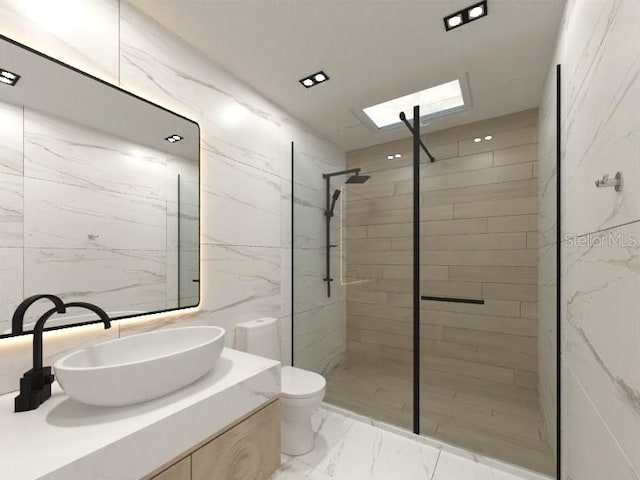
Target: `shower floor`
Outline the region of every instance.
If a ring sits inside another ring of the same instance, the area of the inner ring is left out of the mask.
[[[555,473],[555,463],[552,451],[545,439],[544,429],[536,392],[526,389],[488,382],[431,368],[424,364],[421,369],[421,375],[424,380],[421,386],[421,435],[439,439],[459,447],[543,473],[551,475]],[[412,430],[412,373],[408,365],[369,357],[349,355],[346,360],[332,370],[327,376],[326,402],[374,419]]]

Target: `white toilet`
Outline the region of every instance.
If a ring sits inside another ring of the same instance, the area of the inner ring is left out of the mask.
[[[311,422],[311,417],[323,400],[325,393],[326,380],[320,374],[289,366],[283,366],[281,370],[281,452],[288,455],[301,455],[313,450],[314,440]],[[262,318],[238,324],[236,328],[236,349],[280,361],[280,342],[277,318]]]

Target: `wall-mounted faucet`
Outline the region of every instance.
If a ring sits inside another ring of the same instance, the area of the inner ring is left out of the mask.
[[[96,313],[104,324],[106,330],[111,327],[109,316],[101,308],[87,302],[76,302],[64,303],[58,296],[47,294],[32,296],[24,300],[18,307],[14,313],[12,321],[12,330],[14,334],[23,333],[24,316],[31,305],[41,299],[47,299],[53,302],[55,307],[44,313],[36,323],[33,332],[33,368],[26,372],[20,380],[20,394],[16,397],[14,402],[15,412],[29,411],[37,408],[51,396],[51,385],[55,379],[50,366],[43,367],[43,331],[46,322],[56,313],[66,313],[66,309],[70,307],[78,307],[87,309]]]

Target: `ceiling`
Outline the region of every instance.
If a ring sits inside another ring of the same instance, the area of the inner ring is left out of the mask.
[[[129,0],[134,5],[283,108],[347,151],[406,137],[410,134],[405,127],[379,133],[356,115],[362,108],[457,78],[467,79],[471,102],[467,110],[434,120],[424,130],[432,131],[519,111],[538,106],[545,78],[550,67],[564,0],[489,0],[488,16],[449,32],[444,30],[443,17],[476,2],[448,0]],[[307,90],[297,80],[322,69],[331,77],[329,81]]]

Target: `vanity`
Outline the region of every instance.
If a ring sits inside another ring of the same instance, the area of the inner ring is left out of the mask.
[[[198,381],[176,392],[149,402],[126,407],[91,407],[72,400],[54,382],[51,398],[35,410],[18,414],[13,413],[14,392],[0,397],[0,462],[3,478],[14,480],[86,480],[90,479],[119,480],[155,479],[160,480],[224,480],[234,478],[267,480],[280,464],[280,415],[278,398],[280,390],[280,362],[225,348],[214,370]]]

